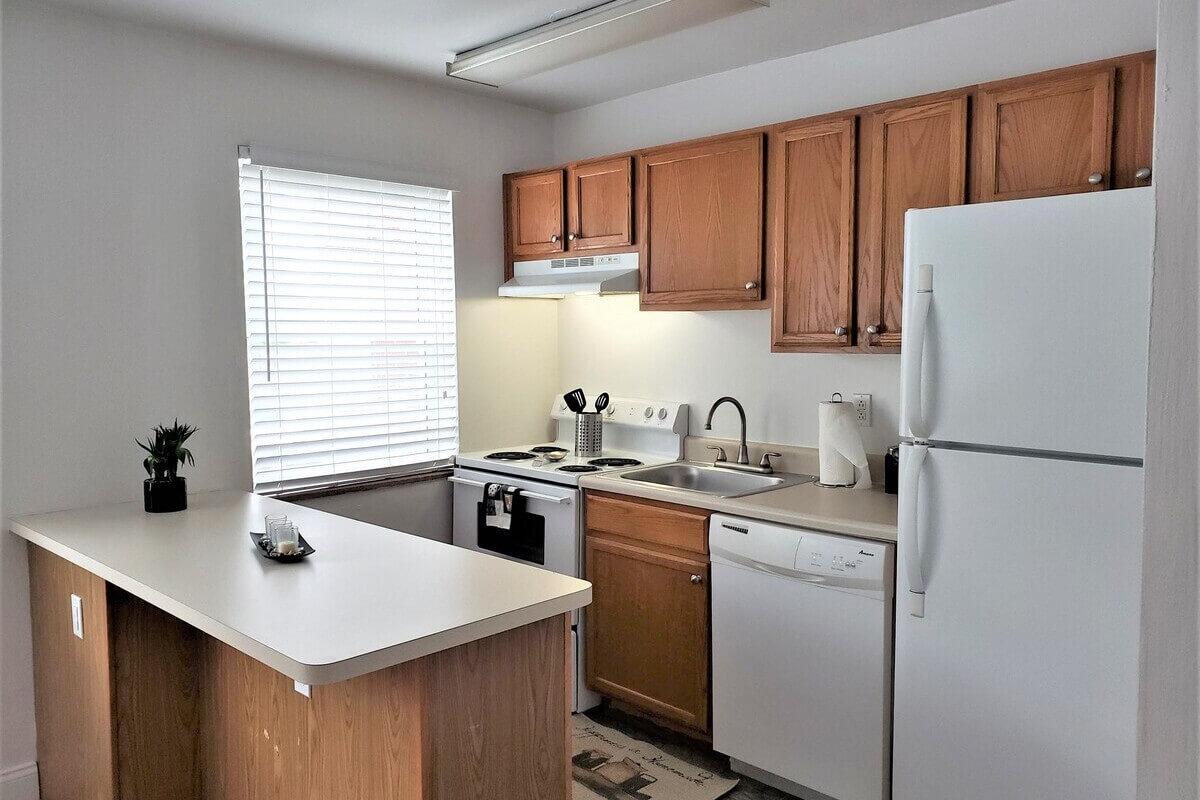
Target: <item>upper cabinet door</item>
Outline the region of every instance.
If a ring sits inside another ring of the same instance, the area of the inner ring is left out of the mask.
[[[772,305],[772,351],[782,351],[849,346],[853,305],[856,117],[791,126],[771,133],[769,146],[768,239]]]
[[[1110,188],[1113,129],[1114,70],[1111,66],[1078,74],[1001,83],[981,88],[977,96],[975,139],[977,155],[977,201],[982,202],[1066,194]]]
[[[562,169],[510,177],[506,193],[509,246],[511,255],[516,258],[546,256],[561,253],[565,250],[564,231],[564,182]]]
[[[568,213],[569,217],[568,246],[572,250],[625,247],[633,244],[632,157],[621,157],[571,166],[568,171]]]
[[[1118,66],[1116,76],[1117,81],[1113,157],[1113,175],[1115,188],[1131,188],[1151,185],[1152,181],[1152,165],[1156,55],[1152,52],[1130,60]]]
[[[901,339],[903,260],[906,211],[916,208],[928,208],[963,204],[966,193],[967,130],[967,96],[960,96],[914,105],[904,105],[880,109],[865,116],[862,122],[864,150],[861,166],[863,207],[857,280],[858,342],[865,347],[899,347]]]
[[[762,132],[656,150],[639,158],[638,189],[638,233],[642,255],[642,308],[717,309],[760,307],[763,296],[763,216],[764,197],[763,136]]]

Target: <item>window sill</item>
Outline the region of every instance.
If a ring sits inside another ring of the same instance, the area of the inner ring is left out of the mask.
[[[260,493],[264,496],[290,502],[296,502],[344,494],[360,492],[443,479],[448,478],[452,473],[451,466],[438,466],[417,471],[349,480],[335,483]]]

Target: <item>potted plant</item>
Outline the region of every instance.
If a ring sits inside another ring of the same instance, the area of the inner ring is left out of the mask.
[[[194,465],[194,457],[184,443],[198,430],[193,425],[180,424],[177,418],[171,427],[160,425],[153,428],[154,438],[147,437],[146,443],[135,439],[136,444],[148,453],[143,463],[149,477],[144,482],[144,506],[146,511],[155,513],[181,511],[187,508],[186,479],[177,475],[179,467],[184,463]]]

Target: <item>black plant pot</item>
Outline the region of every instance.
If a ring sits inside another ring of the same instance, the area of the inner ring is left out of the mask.
[[[153,513],[160,513],[181,511],[187,508],[186,478],[176,477],[158,480],[151,478],[144,479],[144,505],[145,511]]]

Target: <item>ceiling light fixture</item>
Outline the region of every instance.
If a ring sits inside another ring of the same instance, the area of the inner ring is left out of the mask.
[[[769,6],[771,0],[612,0],[595,7],[483,46],[458,54],[445,66],[449,76],[497,87],[577,61],[755,8]]]

